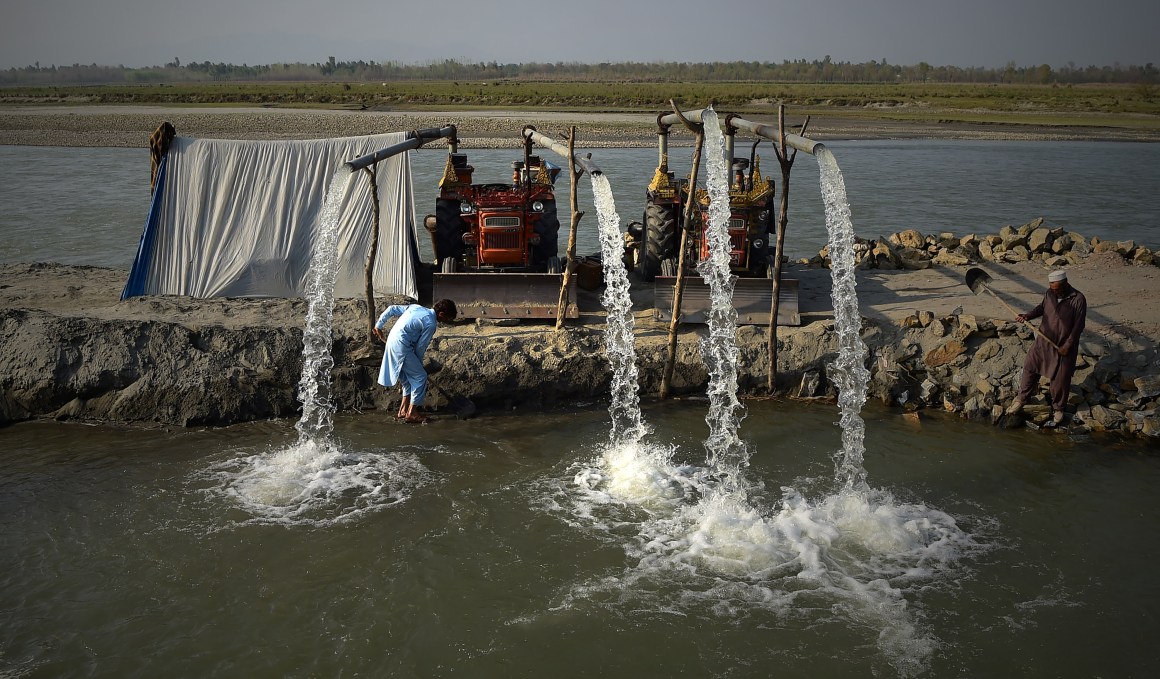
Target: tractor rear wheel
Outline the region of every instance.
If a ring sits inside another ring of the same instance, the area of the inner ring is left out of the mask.
[[[560,224],[555,200],[543,200],[544,208],[539,220],[534,227],[534,233],[540,237],[539,245],[531,245],[531,263],[532,267],[547,266],[551,257],[558,257],[558,235]]]
[[[646,281],[651,281],[662,271],[662,261],[676,259],[679,239],[675,215],[675,206],[660,205],[651,202],[646,204],[644,216],[644,237],[641,242],[640,271],[641,278]]]

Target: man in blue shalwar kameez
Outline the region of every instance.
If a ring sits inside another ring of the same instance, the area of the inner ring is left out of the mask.
[[[402,390],[402,399],[398,416],[409,423],[424,423],[429,419],[416,410],[422,405],[427,391],[428,375],[423,366],[423,356],[435,333],[438,322],[449,322],[456,318],[457,310],[453,302],[442,298],[430,309],[417,304],[389,306],[379,317],[374,328],[375,335],[386,344],[378,380],[379,384],[389,388],[401,382]],[[385,338],[383,331],[388,319],[399,317]]]

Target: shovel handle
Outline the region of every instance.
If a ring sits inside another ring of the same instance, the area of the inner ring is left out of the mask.
[[[1036,326],[1025,320],[1018,319],[1019,314],[988,287],[983,286],[986,290],[1018,320],[1031,329],[1036,334],[1043,339],[1058,351],[1061,351],[1060,347],[1050,339]]]

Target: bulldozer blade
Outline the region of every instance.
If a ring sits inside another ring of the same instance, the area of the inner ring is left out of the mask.
[[[974,294],[978,295],[982,292],[985,286],[991,282],[991,277],[983,270],[979,268],[969,268],[965,275],[965,282]]]
[[[772,304],[772,281],[766,278],[738,278],[735,282],[732,302],[737,314],[737,324],[742,325],[768,325]],[[711,306],[709,285],[701,277],[689,276],[685,278],[685,285],[682,297],[681,322],[700,324],[706,323]],[[782,279],[779,292],[778,326],[797,326],[801,324],[798,301],[799,281],[795,279]],[[657,276],[655,280],[654,319],[665,322],[670,322],[676,277]]]
[[[438,273],[434,274],[432,298],[436,300],[445,298],[454,301],[460,318],[473,319],[485,318],[494,319],[555,319],[563,274],[525,273]],[[569,300],[565,313],[566,318],[578,318],[579,314],[576,304],[575,284],[576,276],[570,279]]]

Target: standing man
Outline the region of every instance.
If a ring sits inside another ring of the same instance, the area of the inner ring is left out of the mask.
[[[1029,312],[1016,316],[1021,321],[1042,317],[1040,332],[1058,346],[1053,346],[1037,334],[1034,343],[1025,360],[1019,392],[1014,402],[1007,410],[1008,415],[1019,413],[1037,387],[1040,376],[1047,376],[1050,381],[1050,392],[1053,414],[1051,422],[1057,426],[1063,422],[1065,408],[1078,356],[1078,340],[1085,326],[1087,305],[1085,296],[1068,283],[1066,271],[1058,270],[1048,275],[1049,287],[1042,302]]]
[[[387,308],[378,319],[373,332],[386,346],[377,383],[389,388],[401,382],[402,386],[402,399],[398,417],[409,423],[425,423],[429,419],[415,409],[423,403],[427,389],[428,375],[423,366],[423,356],[435,333],[438,322],[449,322],[457,317],[457,309],[451,300],[441,299],[430,309],[417,304],[393,305]],[[385,338],[382,331],[388,319],[396,316],[400,317]]]

